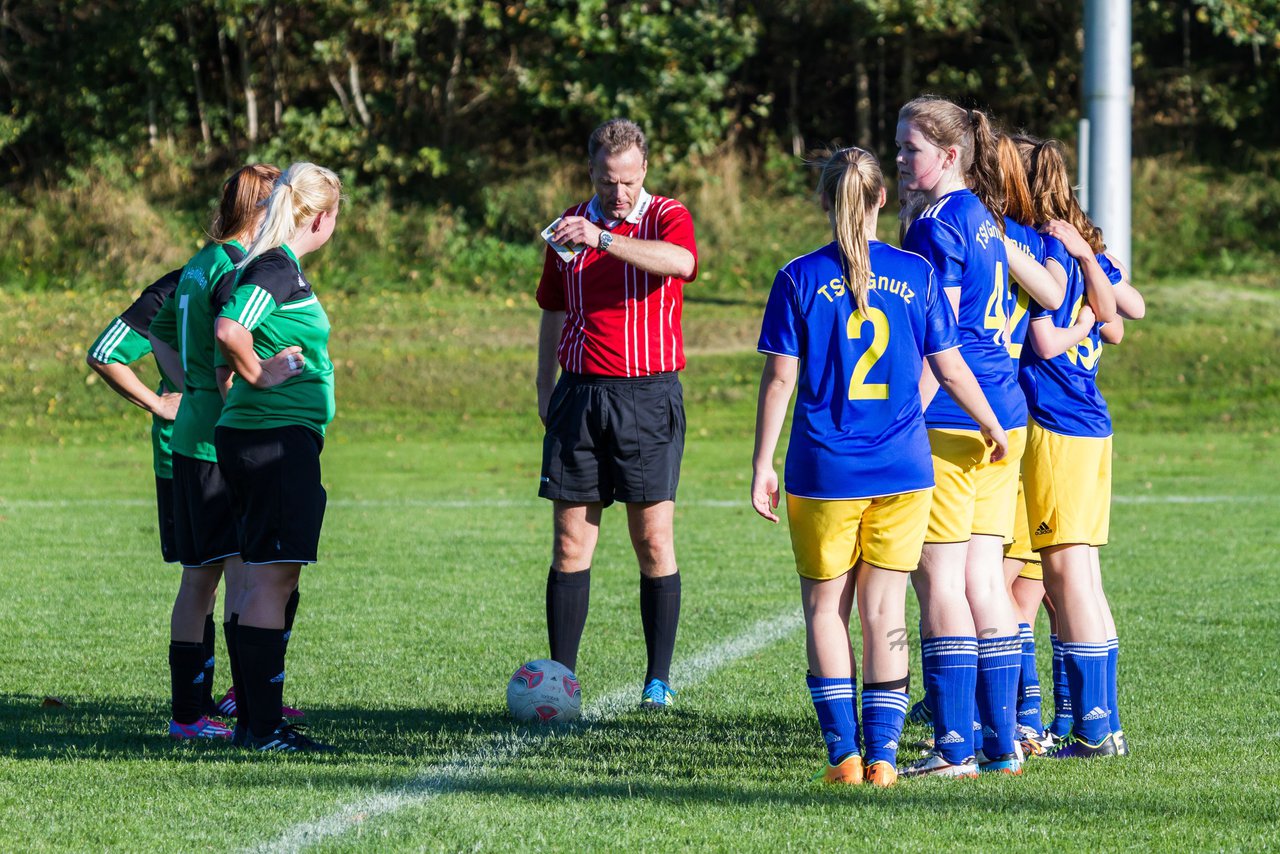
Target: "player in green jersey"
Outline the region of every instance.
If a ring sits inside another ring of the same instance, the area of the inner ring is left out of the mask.
[[[152,443],[162,557],[167,562],[177,561],[174,529],[172,476],[170,442],[174,419],[181,399],[181,377],[173,379],[161,372],[161,383],[153,392],[129,366],[152,352],[152,346],[147,337],[148,326],[164,300],[175,289],[181,270],[174,270],[148,286],[128,308],[102,331],[89,349],[85,362],[120,396],[152,415]]]
[[[215,334],[221,352],[236,375],[215,430],[217,456],[235,503],[240,554],[247,568],[248,583],[236,631],[241,679],[237,684],[240,712],[236,740],[259,751],[323,751],[331,748],[310,739],[295,725],[284,723],[280,712],[285,674],[286,606],[296,591],[302,565],[315,562],[327,496],[320,482],[320,458],[326,427],[334,415],[333,366],[328,353],[329,321],[301,267],[301,258],[325,245],[334,230],[341,197],[341,183],[331,171],[307,162],[291,165],[273,188],[262,227],[242,262],[235,291],[216,319]],[[284,352],[291,376],[279,372],[271,356]]]
[[[176,541],[183,574],[172,612],[169,656],[172,690],[170,733],[175,739],[231,737],[228,727],[208,721],[211,703],[200,701],[211,689],[213,656],[202,656],[201,636],[211,649],[214,633],[213,608],[220,579],[225,575],[224,621],[233,685],[216,709],[223,714],[236,714],[234,687],[237,675],[236,606],[245,587],[230,493],[218,466],[212,433],[222,409],[228,371],[220,378],[215,364],[214,319],[231,297],[237,273],[235,269],[263,216],[262,206],[281,172],[271,165],[252,165],[239,170],[225,182],[219,207],[210,231],[211,241],[186,264],[174,292],[163,304],[150,326],[156,358],[184,376],[183,401],[177,413],[172,440]],[[287,356],[276,357],[277,369],[287,373]]]

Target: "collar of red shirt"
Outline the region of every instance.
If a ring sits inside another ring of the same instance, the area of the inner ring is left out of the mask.
[[[642,188],[636,203],[630,213],[625,219],[632,224],[638,224],[646,212],[652,201],[652,195]],[[606,218],[601,210],[598,196],[593,196],[588,206],[587,212],[588,218],[595,222],[603,222],[610,228],[616,227],[619,221]]]

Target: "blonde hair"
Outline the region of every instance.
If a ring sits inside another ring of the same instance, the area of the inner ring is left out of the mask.
[[[819,193],[825,199],[833,213],[835,236],[841,252],[843,271],[850,289],[861,313],[867,315],[869,282],[872,273],[866,227],[867,215],[878,207],[884,184],[878,160],[868,151],[855,147],[848,147],[823,153],[809,161],[820,168]]]
[[[1051,219],[1059,219],[1070,222],[1090,245],[1093,252],[1100,255],[1105,249],[1102,232],[1092,222],[1080,206],[1071,184],[1070,175],[1060,143],[1055,140],[1042,140],[1031,144],[1026,154],[1027,172],[1034,200],[1036,221],[1042,224]]]
[[[934,96],[921,96],[901,107],[898,120],[913,125],[933,144],[940,148],[954,147],[958,150],[960,170],[966,184],[992,214],[999,228],[1003,231],[1004,192],[997,155],[997,139],[990,120],[981,110],[965,109],[948,100]]]
[[[321,213],[336,211],[341,201],[341,183],[335,172],[305,161],[290,165],[276,182],[267,201],[266,214],[255,238],[238,267],[243,268],[259,255],[284,244],[305,221]]]
[[[210,229],[210,236],[215,242],[226,243],[242,235],[253,226],[260,208],[269,196],[281,173],[279,169],[269,164],[256,164],[243,167],[224,182],[219,207]]]

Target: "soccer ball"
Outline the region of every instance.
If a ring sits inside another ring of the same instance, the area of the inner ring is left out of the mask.
[[[507,704],[512,717],[524,722],[556,723],[576,720],[580,716],[581,700],[581,691],[579,683],[572,671],[558,662],[547,659],[540,659],[523,664],[510,678],[507,688]]]

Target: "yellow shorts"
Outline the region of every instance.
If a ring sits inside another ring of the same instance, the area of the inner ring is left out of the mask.
[[[1015,428],[1007,431],[1009,445],[1007,457],[995,463],[990,461],[991,449],[987,447],[978,431],[930,428],[928,432],[934,465],[935,483],[932,508],[925,540],[929,543],[967,542],[974,534],[994,535],[1006,540],[1013,532],[1019,469],[1026,441],[1026,428]]]
[[[1031,548],[1030,534],[1027,522],[1026,503],[1022,478],[1019,476],[1013,532],[1006,540],[1004,552],[1006,558],[1021,561],[1028,565],[1019,573],[1019,577],[1030,578],[1038,581],[1042,577],[1039,565],[1040,558]],[[1031,562],[1037,564],[1034,568],[1030,567]]]
[[[1108,542],[1112,479],[1112,439],[1066,436],[1046,430],[1033,421],[1029,426],[1024,476],[1028,523],[1031,529],[1031,546],[1037,551],[1054,545],[1075,544],[1104,545]]]
[[[916,568],[920,560],[929,513],[932,488],[919,491],[867,499],[845,500],[824,500],[787,495],[787,513],[797,571],[801,576],[815,580],[836,579],[848,572],[860,559],[879,568],[909,572]]]

